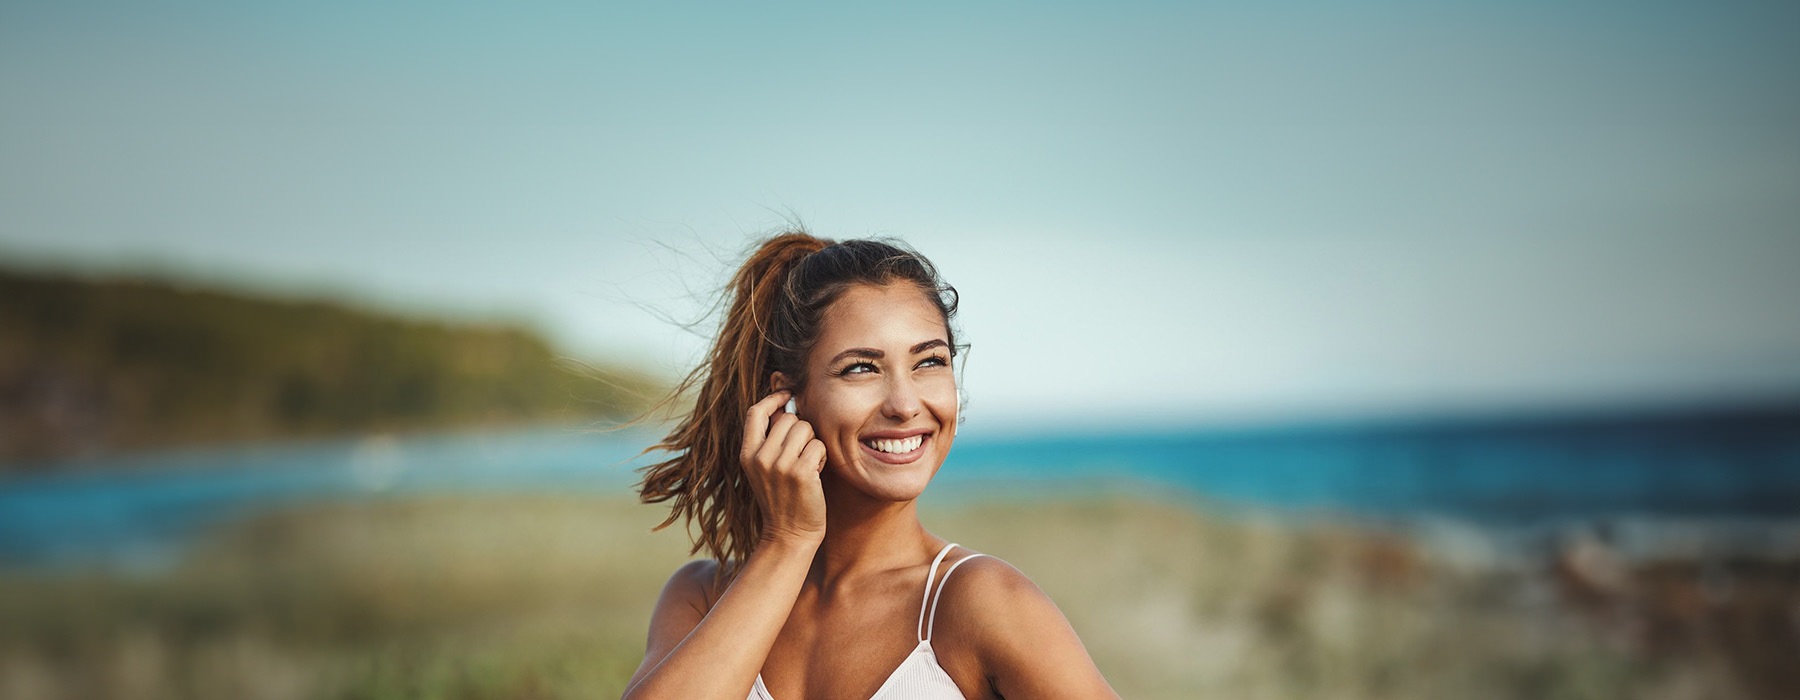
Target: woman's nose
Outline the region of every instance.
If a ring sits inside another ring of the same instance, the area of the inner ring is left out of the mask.
[[[923,402],[916,382],[910,377],[899,376],[891,379],[888,384],[888,391],[882,408],[884,416],[899,422],[909,421],[923,411]]]

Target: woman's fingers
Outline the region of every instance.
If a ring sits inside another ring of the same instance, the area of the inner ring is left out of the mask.
[[[777,464],[782,465],[792,465],[795,470],[810,468],[812,464],[800,462],[801,452],[814,437],[814,433],[810,424],[804,421],[797,421],[789,427],[782,441],[782,447]]]
[[[825,444],[815,438],[812,425],[781,408],[792,392],[783,391],[772,394],[753,405],[746,413],[744,445],[741,454],[741,464],[764,517],[763,538],[799,537],[811,540],[822,536],[825,526],[825,514],[820,472],[826,459]]]
[[[746,437],[744,447],[745,467],[752,467],[764,472],[797,471],[803,469],[816,473],[822,460],[822,452],[803,460],[802,453],[811,441],[816,443],[811,425],[781,408],[791,392],[779,391],[754,404],[746,415]]]
[[[799,424],[804,424],[794,414],[782,413],[772,418],[767,434],[755,453],[755,460],[763,469],[770,469],[776,466],[783,451],[787,435]]]
[[[771,419],[778,411],[782,411],[786,402],[791,396],[791,392],[783,390],[774,392],[752,405],[746,412],[742,444],[742,456],[747,460],[758,452],[771,428]]]
[[[816,438],[808,441],[799,456],[800,464],[808,467],[815,471],[822,471],[825,465],[826,457],[826,448],[824,443]]]

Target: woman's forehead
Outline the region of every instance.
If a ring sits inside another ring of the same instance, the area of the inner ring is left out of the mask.
[[[925,291],[910,283],[895,283],[877,287],[860,285],[847,289],[823,314],[817,347],[822,350],[827,346],[852,347],[859,346],[876,347],[893,346],[909,348],[921,342],[934,339],[947,340],[947,330],[942,315]]]

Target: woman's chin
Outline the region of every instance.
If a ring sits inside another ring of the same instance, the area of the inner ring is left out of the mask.
[[[928,455],[907,464],[898,465],[860,460],[851,470],[839,470],[836,475],[838,481],[867,496],[884,501],[901,502],[914,500],[923,494],[942,462]]]

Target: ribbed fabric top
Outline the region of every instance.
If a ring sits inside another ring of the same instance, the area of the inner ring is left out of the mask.
[[[952,543],[945,546],[934,558],[925,583],[917,629],[918,644],[914,649],[886,679],[869,700],[963,700],[963,696],[954,682],[938,663],[930,643],[938,601],[951,573],[966,561],[986,555],[974,554],[954,562],[945,572],[943,580],[937,583],[935,596],[932,583],[942,562],[950,551],[959,545]],[[759,674],[756,678],[747,700],[774,700]]]

